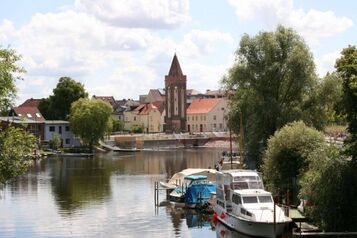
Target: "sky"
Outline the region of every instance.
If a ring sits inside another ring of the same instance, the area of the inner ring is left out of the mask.
[[[313,55],[318,75],[322,77],[327,73],[334,70],[335,61],[340,55],[341,50],[349,45],[357,43],[357,1],[351,0],[330,1],[318,0],[191,0],[67,0],[58,1],[37,0],[2,0],[0,6],[0,48],[12,48],[23,57],[19,63],[27,72],[21,81],[17,81],[18,95],[16,102],[18,104],[29,98],[44,98],[51,94],[60,77],[67,76],[83,83],[90,96],[114,96],[117,100],[125,98],[138,99],[139,95],[148,93],[149,89],[164,87],[164,78],[168,73],[173,55],[177,54],[183,73],[187,75],[187,88],[192,88],[204,93],[208,89],[218,89],[222,78],[235,61],[234,53],[238,48],[241,37],[245,34],[253,36],[262,31],[274,31],[279,24],[292,28],[305,39]]]

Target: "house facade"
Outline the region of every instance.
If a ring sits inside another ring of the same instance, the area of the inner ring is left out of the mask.
[[[67,121],[55,120],[51,121],[45,121],[44,124],[44,142],[48,142],[52,140],[55,134],[59,135],[59,136],[61,140],[61,144],[64,148],[80,146],[81,144],[80,139],[76,137],[75,136],[71,131],[69,126],[69,122]]]
[[[124,112],[125,122],[125,130],[131,130],[134,126],[139,125],[143,126],[144,133],[153,133],[162,132],[163,124],[163,119],[162,115],[163,111],[163,102],[156,102],[154,103],[148,103],[142,104],[133,110]]]
[[[214,98],[210,99],[197,99],[193,100],[187,110],[187,132],[220,132],[227,131],[227,123],[226,116],[228,112],[227,109],[227,100],[223,98]]]

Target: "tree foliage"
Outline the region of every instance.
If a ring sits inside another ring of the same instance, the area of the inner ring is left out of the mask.
[[[53,95],[49,96],[49,98],[42,100],[39,105],[39,109],[43,115],[47,120],[67,120],[70,112],[71,104],[81,98],[87,98],[88,95],[84,88],[84,85],[74,80],[69,77],[61,77],[57,85],[53,90]]]
[[[36,139],[34,135],[23,130],[23,129],[10,126],[10,127],[1,132],[0,133],[0,183],[4,183],[9,180],[26,172],[28,168],[31,164],[31,162],[28,158],[36,147]]]
[[[357,201],[356,197],[357,193],[357,189],[356,185],[357,181],[356,164],[347,160],[335,147],[330,147],[323,151],[314,151],[310,153],[311,161],[308,171],[304,175],[301,182],[301,197],[309,202],[310,206],[306,206],[305,211],[323,230],[330,231],[357,231]]]
[[[306,171],[307,171],[310,160],[309,155],[314,151],[323,151],[326,147],[323,134],[316,130],[305,125],[302,121],[288,124],[276,132],[268,141],[267,148],[264,156],[262,170],[266,184],[271,190],[287,191],[288,188],[291,192],[291,198],[295,199],[298,193],[299,188],[297,182]]]
[[[144,131],[144,125],[142,124],[138,125],[134,125],[130,128],[131,132],[136,133],[143,133]]]
[[[4,112],[8,111],[16,95],[17,89],[16,91],[15,80],[21,79],[20,74],[26,72],[23,68],[16,65],[16,64],[21,58],[14,50],[10,49],[3,49],[2,50],[0,46],[0,112],[4,113]]]
[[[230,92],[235,92],[231,97],[231,111],[230,120],[233,121],[233,128],[234,132],[239,133],[239,114],[243,113],[243,123],[245,130],[245,143],[249,153],[249,157],[259,159],[266,145],[267,139],[278,129],[287,123],[296,120],[304,119],[306,112],[305,104],[317,83],[314,64],[311,52],[305,42],[296,32],[289,28],[278,26],[275,32],[261,32],[253,38],[248,35],[244,35],[241,40],[239,49],[236,52],[236,61],[233,67],[229,71],[228,76],[223,79],[223,85]]]
[[[351,135],[346,142],[347,142],[347,149],[348,153],[352,156],[353,160],[357,160],[357,50],[356,46],[350,46],[342,50],[341,54],[342,56],[336,62],[336,68],[338,73],[343,81],[343,108],[346,114],[346,119],[348,123],[348,130]]]
[[[72,104],[69,119],[70,127],[74,134],[80,137],[85,144],[91,148],[98,143],[99,140],[104,137],[104,135],[112,130],[112,121],[111,117],[112,109],[111,105],[101,100],[89,99],[84,99],[82,98]]]
[[[113,120],[113,132],[123,131],[124,129],[124,125],[123,121],[119,120]]]
[[[60,148],[61,144],[61,138],[59,134],[58,133],[54,133],[51,140],[49,142],[50,148],[56,150],[59,148]]]
[[[334,73],[330,74],[328,73],[324,78],[320,79],[316,86],[314,87],[309,96],[309,97],[304,104],[303,109],[305,112],[302,119],[307,123],[321,130],[329,125],[336,124],[345,124],[345,115],[341,108],[341,103],[343,94],[342,87],[342,81],[338,74]]]

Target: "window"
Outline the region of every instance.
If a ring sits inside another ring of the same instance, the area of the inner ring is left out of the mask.
[[[197,122],[198,120],[198,116],[197,115],[195,119],[196,119]]]
[[[23,115],[19,113],[18,116],[21,117]]]
[[[55,126],[50,126],[49,129],[50,132],[54,132],[55,130]]]
[[[188,121],[190,121],[190,117],[188,115],[187,120]]]
[[[30,118],[32,118],[32,115],[28,113],[27,112],[27,117]]]
[[[245,197],[241,198],[243,199],[243,203],[258,203],[257,197],[255,196],[247,196],[249,197]]]
[[[222,123],[218,124],[221,126],[219,126],[221,130],[223,127]]]
[[[134,121],[136,121],[136,117],[134,115]]]
[[[41,118],[41,115],[38,113],[36,113],[36,116],[37,118]]]
[[[65,131],[69,131],[69,126],[65,126]]]
[[[272,203],[272,201],[271,196],[258,196],[259,202],[262,203]]]
[[[204,116],[204,120],[206,121],[206,116]]]
[[[214,129],[216,129],[216,123],[214,123],[213,126]]]
[[[192,121],[194,121],[194,116],[192,116]]]
[[[242,202],[241,201],[241,197],[239,195],[235,194],[233,194],[232,201],[236,204],[241,204]]]
[[[65,144],[68,144],[66,145],[70,144],[70,138],[66,138],[65,140]]]
[[[203,116],[201,114],[200,118],[201,122],[203,120]]]
[[[214,115],[213,118],[213,120],[216,120],[216,115]]]
[[[59,126],[59,134],[62,134],[62,126]]]

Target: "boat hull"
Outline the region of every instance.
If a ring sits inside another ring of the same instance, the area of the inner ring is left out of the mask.
[[[280,235],[284,232],[285,228],[289,225],[290,221],[275,223],[277,224],[272,223],[258,222],[253,221],[242,218],[229,213],[220,212],[215,209],[217,215],[217,219],[222,223],[231,229],[243,234],[251,236],[268,237],[275,237]]]

